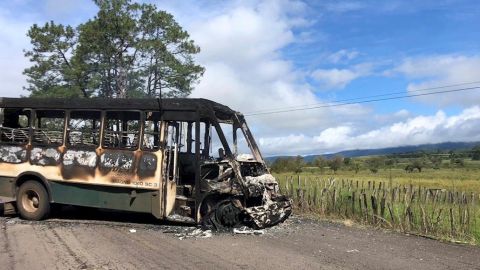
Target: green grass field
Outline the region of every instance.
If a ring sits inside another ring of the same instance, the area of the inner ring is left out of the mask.
[[[376,174],[364,169],[357,172],[350,170],[339,170],[335,173],[327,168],[321,170],[315,167],[305,167],[300,174],[288,173],[273,173],[279,181],[282,191],[290,195],[294,201],[297,212],[304,212],[328,219],[348,219],[363,224],[367,224],[426,235],[448,240],[459,240],[475,244],[480,243],[480,169],[468,166],[460,168],[425,169],[420,172],[408,173],[399,168],[389,169],[381,169]],[[371,217],[376,215],[373,209],[371,198],[372,194],[377,200],[382,201],[383,192],[390,195],[394,189],[401,194],[392,200],[389,196],[383,197],[383,202],[390,206],[392,215],[387,211],[380,218],[386,222],[371,221]],[[366,199],[358,198],[359,194],[364,194]],[[413,194],[414,200],[406,199]]]
[[[376,173],[372,173],[367,170],[361,170],[357,173],[352,170],[340,170],[335,173],[331,170],[327,169],[321,170],[315,167],[305,167],[299,175],[302,177],[345,179],[363,181],[373,181],[390,182],[394,185],[418,185],[429,188],[447,189],[451,190],[460,191],[480,193],[480,168],[473,168],[469,167],[463,168],[459,168],[425,169],[420,172],[407,173],[402,169],[395,168],[390,170],[388,169],[381,169]],[[295,174],[290,171],[289,173],[273,173],[275,177],[282,179]]]

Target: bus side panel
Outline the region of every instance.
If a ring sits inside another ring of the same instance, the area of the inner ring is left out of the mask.
[[[6,177],[0,176],[0,197],[14,198],[15,196],[15,179],[11,177]]]
[[[100,208],[148,213],[152,213],[152,198],[158,198],[158,191],[107,186],[91,185],[53,181],[49,181],[51,187],[53,200],[57,203]]]
[[[15,179],[16,175],[13,175],[12,169],[17,167],[22,166],[21,164],[26,162],[27,158],[27,151],[25,146],[9,145],[0,145],[0,197],[15,198]]]

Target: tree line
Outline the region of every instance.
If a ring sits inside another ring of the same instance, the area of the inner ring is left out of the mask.
[[[480,161],[480,144],[472,149],[467,151],[431,152],[420,152],[405,154],[396,154],[381,156],[376,156],[357,158],[344,157],[339,154],[329,159],[322,156],[317,157],[311,161],[307,162],[302,156],[290,157],[279,157],[269,164],[272,171],[277,173],[288,172],[300,173],[307,168],[318,168],[322,174],[326,170],[330,170],[335,173],[340,169],[354,171],[357,173],[362,169],[368,170],[372,173],[376,173],[381,169],[403,169],[406,173],[421,172],[426,168],[438,169],[445,168],[461,168],[466,167],[465,160],[470,159],[476,161]]]

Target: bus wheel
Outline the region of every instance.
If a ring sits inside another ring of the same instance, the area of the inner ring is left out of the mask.
[[[43,185],[36,181],[27,181],[21,185],[17,192],[17,205],[18,211],[20,215],[23,219],[30,220],[39,220],[43,219],[47,217],[50,211],[50,205],[47,192]]]
[[[227,200],[220,202],[217,206],[215,211],[216,221],[222,225],[223,227],[230,228],[234,227],[240,224],[240,215],[241,211],[236,207],[228,200]]]

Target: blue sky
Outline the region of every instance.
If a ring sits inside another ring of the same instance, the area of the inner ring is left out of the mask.
[[[408,93],[419,89],[470,82],[480,81],[480,3],[473,1],[426,0],[422,1],[302,1],[296,0],[258,1],[254,0],[236,1],[152,1],[157,7],[171,12],[202,49],[196,60],[207,68],[205,75],[192,93],[192,97],[203,97],[219,101],[247,114],[255,111],[291,107],[394,92]],[[265,155],[290,154],[315,154],[349,149],[381,147],[450,141],[480,141],[480,90],[348,106],[247,117]],[[27,84],[21,72],[29,63],[23,56],[22,50],[30,47],[25,32],[34,23],[43,23],[50,20],[75,25],[93,16],[97,10],[93,2],[68,0],[15,0],[0,2],[0,67],[3,71],[0,77],[4,85],[0,90],[2,96],[18,96],[25,93],[20,90]]]
[[[407,57],[415,57],[448,54],[477,55],[480,49],[480,4],[476,1],[417,1],[413,4],[409,1],[379,1],[339,2],[311,1],[306,4],[313,8],[306,14],[313,24],[306,29],[295,31],[298,36],[308,32],[307,42],[294,43],[283,49],[282,53],[292,61],[298,69],[333,68],[348,68],[352,65],[364,63],[376,63],[376,70],[380,72]],[[402,76],[386,77],[376,74],[352,81],[334,94],[339,99],[401,91],[412,81]],[[433,112],[439,106],[419,106],[415,103],[395,100],[374,105],[377,111],[386,113],[401,109],[408,109],[416,113]],[[342,61],[334,62],[328,61],[328,57],[341,50],[349,51],[353,59],[349,60],[346,56]],[[325,91],[318,95],[329,98],[332,93]],[[330,90],[323,85],[313,84],[320,89]],[[453,109],[444,106],[444,110]]]

